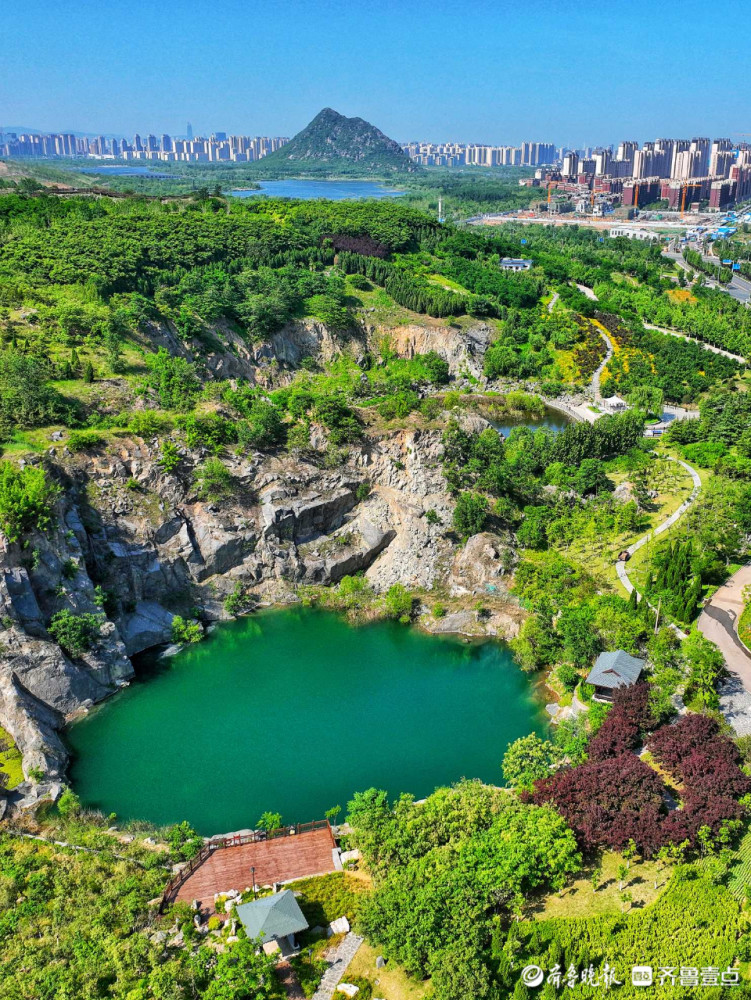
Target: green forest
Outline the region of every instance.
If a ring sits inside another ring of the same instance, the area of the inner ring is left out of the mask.
[[[364,788],[347,804],[344,846],[359,851],[357,900],[344,890],[346,876],[299,889],[310,912],[346,905],[356,931],[404,977],[417,1000],[597,996],[604,982],[625,997],[642,994],[629,980],[631,964],[679,970],[653,989],[658,997],[749,997],[751,745],[729,727],[719,707],[724,658],[695,626],[704,603],[747,559],[751,532],[751,400],[746,362],[751,353],[749,312],[719,290],[683,286],[657,247],[576,227],[441,225],[430,212],[438,193],[467,208],[511,203],[530,194],[508,179],[435,173],[410,177],[404,200],[350,202],[226,198],[215,188],[151,197],[61,197],[28,185],[0,190],[0,531],[33,569],[36,537],[53,529],[68,485],[57,462],[82,467],[131,439],[153,443],[160,475],[185,483],[193,501],[230,512],[237,489],[229,461],[238,455],[261,463],[290,455],[332,473],[392,436],[408,432],[435,438],[432,467],[451,501],[446,524],[431,507],[421,515],[449,541],[453,558],[482,531],[503,539],[518,629],[509,643],[515,658],[566,709],[576,702],[582,711],[512,743],[498,762],[497,786],[465,779],[422,800]],[[183,903],[159,913],[159,901],[175,865],[194,857],[202,841],[185,822],[161,831],[87,811],[68,788],[59,800],[0,828],[0,1000],[279,1000],[285,993],[269,957],[219,921],[204,935]],[[328,589],[301,587],[300,596],[367,621],[380,614],[409,626],[421,616],[442,619],[455,596],[393,585],[379,594],[354,570]],[[71,585],[51,594],[47,632],[73,660],[98,647],[106,623],[124,613],[116,596],[97,586],[95,612],[80,612],[70,600]],[[600,390],[626,399],[629,410],[551,429],[520,425],[499,435],[494,423],[544,414],[546,404],[573,406],[602,365]],[[585,679],[598,653],[619,649],[647,662],[642,679],[603,705]],[[614,564],[621,551],[692,498],[672,530],[651,539],[628,563],[637,587],[629,596],[618,584]],[[272,347],[283,330],[314,328],[332,349],[293,359]],[[324,971],[313,939],[296,966],[307,996]],[[647,437],[666,401],[693,411],[658,438]],[[200,641],[203,629],[192,614],[175,622],[174,641]],[[649,322],[738,354],[735,360],[706,350],[700,344],[645,328]],[[445,344],[482,345],[474,373]],[[523,251],[535,264],[522,274],[505,271],[500,261]],[[534,964],[553,976],[534,988],[523,983],[520,970]],[[463,603],[482,622],[494,603],[489,593]],[[224,603],[230,616],[249,609],[241,585]],[[362,462],[353,489],[360,504],[372,490]],[[420,349],[398,349],[404,331],[419,337]],[[701,476],[697,495],[682,461]],[[363,980],[363,1000],[383,995]],[[254,379],[236,374],[251,358]]]

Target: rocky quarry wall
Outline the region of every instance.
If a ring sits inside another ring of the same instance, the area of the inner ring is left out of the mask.
[[[64,778],[68,755],[58,733],[66,720],[116,691],[133,677],[132,655],[170,639],[173,614],[197,611],[204,621],[225,619],[224,600],[239,585],[259,600],[271,603],[294,600],[297,585],[333,585],[345,575],[363,571],[377,592],[399,582],[410,588],[440,588],[453,595],[504,594],[514,562],[513,540],[494,535],[475,536],[463,550],[447,533],[453,507],[441,469],[441,431],[415,428],[367,438],[350,448],[340,467],[327,469],[322,454],[306,458],[287,455],[225,456],[234,487],[231,499],[217,503],[202,502],[193,485],[193,471],[208,453],[183,449],[179,470],[168,475],[158,466],[159,442],[126,436],[86,454],[70,454],[63,441],[46,456],[35,456],[63,486],[54,527],[18,543],[0,543],[0,724],[11,734],[22,753],[25,774],[44,774],[44,780],[26,781],[12,797],[26,805],[45,795],[55,795]],[[282,332],[267,345],[214,357],[213,366],[222,378],[240,374],[259,378],[266,360],[296,366],[305,356],[332,357],[337,348],[321,324],[307,323]],[[78,613],[102,613],[102,592],[107,592],[106,618],[97,647],[73,660],[46,631],[52,614],[64,607]],[[441,331],[441,341],[428,343],[422,328],[404,327],[397,337],[400,354],[436,348],[457,369],[473,357],[465,337]],[[497,613],[483,626],[486,633],[514,635],[521,615],[509,598],[508,612]],[[434,631],[476,631],[471,612],[431,623]],[[423,513],[432,507],[442,523],[429,525]],[[358,485],[369,483],[368,497],[358,500]],[[314,428],[313,441],[326,442],[322,428]],[[463,418],[479,427],[487,424],[479,417]]]

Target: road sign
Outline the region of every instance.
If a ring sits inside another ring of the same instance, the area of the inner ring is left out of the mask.
[[[527,240],[525,239],[521,239],[521,244],[523,245],[527,243]]]
[[[740,271],[741,267],[740,263],[734,263],[733,266],[733,271]]]
[[[734,262],[730,259],[726,259],[728,260],[723,259],[722,262],[723,265],[732,265],[733,263]]]

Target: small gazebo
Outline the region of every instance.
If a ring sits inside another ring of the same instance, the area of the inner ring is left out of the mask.
[[[626,401],[617,395],[613,395],[602,400],[603,407],[610,413],[618,413],[623,412],[629,408]]]
[[[613,694],[616,689],[633,685],[638,681],[645,666],[645,661],[627,654],[623,649],[609,652],[600,653],[586,680],[595,688],[593,699],[597,701],[609,703],[613,701]]]
[[[284,955],[298,950],[294,935],[308,929],[308,924],[297,902],[294,891],[288,889],[236,906],[237,914],[249,938],[253,940],[259,940],[266,950],[275,942]]]

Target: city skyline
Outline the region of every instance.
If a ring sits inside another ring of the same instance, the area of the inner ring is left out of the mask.
[[[569,202],[599,215],[619,204],[635,207],[663,201],[673,208],[705,202],[715,211],[751,195],[751,143],[734,144],[728,137],[661,138],[641,143],[626,139],[615,145],[568,149],[549,142],[525,141],[520,146],[449,143],[402,143],[402,150],[416,163],[427,166],[484,168],[510,166],[536,167],[534,177],[521,178],[518,183],[547,188],[547,211],[556,211]],[[61,159],[84,156],[100,162],[246,163],[258,161],[287,144],[288,137],[243,136],[217,132],[208,137],[194,136],[191,124],[187,123],[185,139],[167,134],[133,135],[133,139],[100,137],[82,138],[71,133],[43,134],[11,134],[0,132],[0,157]],[[556,191],[555,203],[551,201],[553,187]]]
[[[96,135],[115,124],[125,134],[141,129],[181,134],[189,118],[197,134],[219,128],[229,133],[294,134],[325,104],[373,122],[402,142],[413,139],[518,144],[532,135],[549,136],[570,147],[617,142],[621,133],[642,141],[658,135],[723,135],[748,128],[751,100],[742,86],[750,61],[744,46],[728,55],[728,40],[751,26],[751,11],[739,0],[729,0],[720,24],[713,9],[697,0],[667,0],[657,15],[644,0],[629,6],[586,0],[572,8],[546,0],[531,0],[522,8],[489,0],[417,2],[406,8],[389,0],[371,10],[334,1],[295,0],[287,5],[262,0],[251,9],[235,0],[220,0],[210,8],[201,0],[178,0],[167,8],[135,0],[126,8],[109,0],[76,5],[87,29],[80,32],[81,18],[51,17],[48,0],[28,0],[0,65],[0,104],[6,122],[47,131],[77,129]],[[692,39],[702,38],[701,54],[697,55]]]

